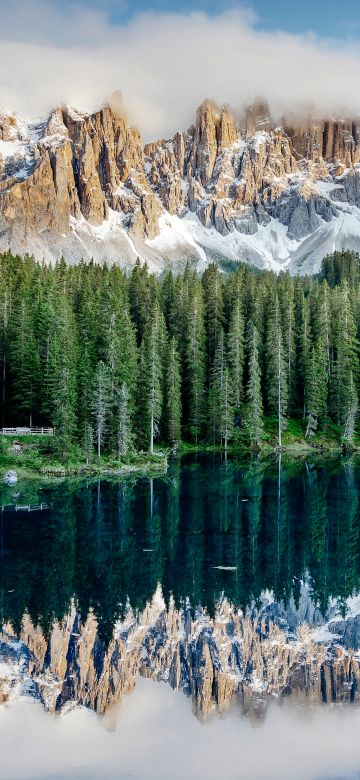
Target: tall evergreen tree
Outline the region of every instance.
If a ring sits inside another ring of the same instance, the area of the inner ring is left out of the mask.
[[[268,333],[266,354],[267,362],[267,395],[269,408],[272,413],[276,415],[278,422],[278,444],[281,449],[282,443],[282,433],[286,426],[286,419],[288,399],[287,370],[284,352],[283,340],[280,317],[278,296],[276,294],[270,315]]]
[[[173,445],[178,444],[181,438],[181,388],[180,361],[177,349],[175,336],[169,340],[166,359],[165,372],[165,420],[166,438]]]
[[[335,317],[333,345],[333,365],[330,386],[331,408],[335,420],[342,428],[342,434],[348,436],[355,424],[357,405],[358,351],[355,325],[350,303],[349,285],[345,279],[335,291],[334,302],[334,311]],[[354,418],[354,424],[350,421]]]
[[[230,317],[228,337],[228,361],[232,390],[233,400],[235,407],[239,407],[243,399],[243,382],[244,360],[244,320],[242,308],[242,301],[238,296],[233,305]]]
[[[98,457],[100,457],[108,422],[109,413],[113,402],[113,398],[111,384],[111,372],[109,368],[103,361],[99,361],[96,367],[93,381],[92,396],[92,414],[93,414],[97,453]]]
[[[319,424],[324,426],[327,408],[327,363],[326,350],[323,342],[320,337],[314,346],[311,347],[310,355],[307,362],[305,383],[307,403],[306,407],[306,437],[312,436],[316,431]]]
[[[40,363],[35,336],[33,316],[29,297],[22,297],[13,313],[11,333],[10,363],[12,378],[12,392],[19,413],[24,415],[24,419],[31,428],[34,412],[37,408]]]
[[[234,409],[232,399],[232,390],[228,366],[225,364],[223,375],[219,401],[220,401],[219,412],[219,430],[221,443],[224,445],[225,452],[227,452],[229,442],[233,436],[234,424]]]
[[[163,317],[158,304],[155,304],[150,320],[146,329],[141,347],[140,364],[140,394],[139,413],[142,418],[143,432],[149,443],[149,450],[152,455],[154,451],[154,441],[159,433],[159,427],[163,409],[164,381],[164,362],[166,331]]]
[[[71,306],[66,294],[60,290],[57,294],[53,333],[49,350],[48,391],[52,414],[52,421],[55,428],[56,438],[59,453],[61,457],[66,456],[76,433],[77,423],[77,350],[78,346],[77,339],[76,324]]]
[[[261,387],[261,373],[259,361],[259,336],[255,325],[250,321],[248,329],[246,345],[248,358],[248,380],[246,390],[246,400],[247,404],[244,414],[244,425],[247,438],[253,449],[259,449],[262,441],[264,432],[263,419],[263,409]]]
[[[205,271],[202,280],[204,292],[205,315],[205,319],[207,342],[208,366],[208,371],[210,375],[211,368],[214,357],[220,331],[224,323],[224,313],[223,294],[222,277],[216,264],[212,262]]]
[[[184,370],[185,414],[185,423],[187,432],[191,439],[197,443],[203,434],[205,409],[205,338],[202,291],[196,279],[190,293],[186,313],[185,327]]]
[[[224,375],[226,364],[225,339],[223,328],[219,333],[218,340],[210,374],[209,404],[208,423],[209,433],[212,439],[213,444],[220,443],[222,438],[221,427],[221,409],[224,381]]]
[[[133,444],[133,440],[131,416],[129,400],[130,400],[130,395],[126,384],[124,382],[121,386],[118,396],[118,454],[120,459],[127,456]]]

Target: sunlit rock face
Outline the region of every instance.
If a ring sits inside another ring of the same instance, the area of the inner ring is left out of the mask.
[[[110,706],[135,687],[138,676],[168,683],[173,689],[180,690],[191,696],[196,715],[206,717],[215,708],[222,714],[236,698],[247,713],[255,715],[263,714],[269,696],[295,696],[311,703],[359,702],[360,664],[359,645],[360,633],[359,602],[355,599],[349,600],[347,614],[343,618],[333,604],[325,622],[311,601],[308,590],[304,585],[298,607],[292,601],[287,608],[273,602],[268,594],[264,595],[262,606],[243,613],[224,600],[219,603],[212,618],[200,608],[194,611],[187,604],[177,610],[173,601],[166,607],[159,588],[143,612],[136,615],[128,606],[124,619],[115,625],[113,637],[107,647],[99,638],[97,621],[91,612],[83,623],[74,605],[60,624],[55,622],[48,637],[24,615],[19,638],[14,637],[11,626],[4,626],[0,636],[0,702],[6,703],[26,694],[38,698],[49,712],[57,712],[71,704],[86,706],[102,716]]]
[[[169,262],[175,268],[191,259],[200,269],[215,258],[220,264],[240,260],[275,269],[288,268],[294,272],[317,271],[323,255],[335,248],[356,249],[360,235],[360,120],[348,118],[328,119],[284,117],[280,124],[274,121],[266,101],[258,100],[241,115],[207,101],[198,108],[195,124],[186,131],[178,131],[173,139],[155,141],[144,146],[137,130],[130,127],[124,114],[106,106],[92,115],[79,113],[67,107],[56,108],[43,122],[29,123],[9,114],[0,114],[0,249],[34,253],[37,258],[51,260],[63,256],[70,262],[93,258],[132,267],[137,257],[147,261],[152,269],[160,270]]]

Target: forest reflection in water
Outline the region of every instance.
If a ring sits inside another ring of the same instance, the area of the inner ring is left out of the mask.
[[[177,605],[187,598],[193,606],[201,604],[212,614],[215,601],[223,594],[235,605],[244,608],[257,601],[265,590],[272,590],[276,601],[299,597],[301,582],[306,577],[318,608],[324,612],[331,596],[344,603],[348,595],[360,591],[359,518],[360,457],[252,460],[244,463],[234,458],[223,459],[216,455],[197,455],[172,460],[167,477],[153,479],[131,477],[116,481],[65,481],[59,485],[19,483],[18,497],[11,488],[2,487],[0,527],[0,618],[2,623],[9,622],[18,631],[24,612],[47,632],[55,618],[61,620],[66,613],[73,597],[84,620],[91,607],[99,621],[99,634],[106,642],[110,639],[115,621],[122,616],[129,602],[134,610],[143,609],[154,593],[160,581],[166,603],[172,593]],[[34,512],[12,511],[15,506],[42,504],[48,507]]]

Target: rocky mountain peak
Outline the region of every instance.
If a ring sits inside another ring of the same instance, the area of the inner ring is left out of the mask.
[[[263,131],[267,132],[273,129],[274,125],[271,118],[269,105],[264,98],[257,98],[252,105],[248,106],[245,117],[245,128],[246,138],[252,138],[255,133],[259,131]]]
[[[61,255],[72,261],[94,257],[100,261],[120,262],[124,266],[132,265],[138,255],[153,268],[162,268],[167,259],[176,264],[190,259],[201,266],[211,260],[222,262],[244,260],[263,267],[308,271],[316,271],[323,256],[337,247],[357,248],[360,231],[360,119],[289,117],[276,127],[266,100],[259,98],[239,117],[228,107],[206,100],[198,107],[195,124],[187,131],[179,130],[172,139],[161,140],[143,145],[138,129],[129,126],[120,95],[92,114],[79,112],[67,106],[56,107],[44,121],[30,123],[4,111],[0,116],[0,248],[21,252],[29,251],[42,258],[55,259]]]

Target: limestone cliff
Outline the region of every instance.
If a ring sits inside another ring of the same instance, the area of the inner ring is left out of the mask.
[[[357,249],[360,236],[360,120],[285,117],[279,126],[275,124],[266,101],[258,100],[242,116],[206,100],[198,109],[194,127],[176,133],[173,139],[157,141],[143,146],[138,130],[130,127],[124,115],[107,106],[92,114],[81,114],[67,107],[59,107],[43,122],[29,124],[10,114],[0,115],[0,248],[21,252],[32,251],[37,257],[52,260],[62,255],[70,261],[91,258],[131,265],[138,255],[156,268],[162,268],[167,260],[178,262],[189,258],[200,264],[212,260],[248,260],[260,266],[297,271],[316,270],[323,255],[334,248],[347,247]]]
[[[83,623],[74,605],[60,624],[55,622],[48,638],[24,616],[20,637],[14,638],[11,626],[4,626],[0,636],[0,702],[4,703],[24,694],[38,698],[50,712],[60,711],[70,703],[86,706],[102,715],[112,703],[134,688],[138,675],[157,681],[166,681],[172,687],[191,695],[195,713],[204,718],[215,708],[223,713],[236,697],[249,713],[265,708],[269,695],[299,695],[311,703],[358,702],[360,695],[360,659],[358,653],[360,641],[360,618],[350,610],[345,619],[332,607],[326,625],[312,603],[307,591],[304,587],[300,606],[275,604],[265,599],[261,609],[252,608],[245,614],[225,601],[218,604],[213,619],[200,608],[194,611],[187,605],[177,609],[172,601],[166,609],[159,589],[142,614],[135,615],[129,606],[124,620],[115,625],[113,637],[107,649],[99,639],[96,620],[91,612]]]

